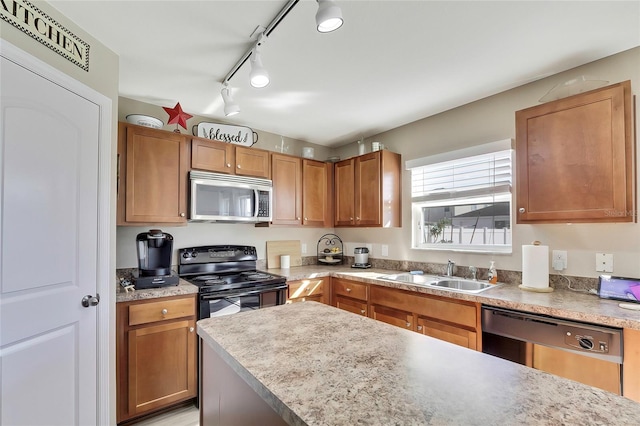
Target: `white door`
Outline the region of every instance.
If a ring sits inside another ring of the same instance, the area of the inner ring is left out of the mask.
[[[0,322],[0,367],[1,371],[0,425],[90,425],[99,423],[98,402],[101,392],[98,386],[97,335],[98,306],[83,307],[81,301],[85,295],[96,296],[98,288],[99,201],[98,197],[100,106],[3,57],[0,67],[1,88],[0,117],[0,173],[2,181],[1,205]]]

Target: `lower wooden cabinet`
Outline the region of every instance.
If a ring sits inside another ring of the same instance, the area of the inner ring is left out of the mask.
[[[407,329],[475,350],[481,350],[480,305],[473,302],[461,301],[444,297],[429,295],[381,286],[372,285],[370,289],[370,317]]]
[[[478,333],[461,327],[445,324],[420,316],[418,316],[416,323],[416,330],[422,334],[472,349],[477,350]]]
[[[402,328],[414,331],[416,330],[413,318],[413,314],[404,311],[377,305],[372,305],[370,309],[370,317],[377,320]]]
[[[169,406],[196,397],[197,393],[196,348],[196,302],[195,295],[117,303],[116,323],[117,335],[116,347],[117,393],[117,423],[122,422]]]
[[[313,301],[328,304],[328,291],[327,284],[330,278],[318,278],[316,279],[309,279],[293,281],[288,282],[288,294],[286,303],[292,303],[308,301]]]
[[[336,296],[334,299],[334,306],[340,309],[363,316],[367,316],[367,304],[368,303],[340,296]]]
[[[331,278],[331,305],[356,314],[366,316],[368,315],[368,305],[369,285],[364,283],[338,278]]]

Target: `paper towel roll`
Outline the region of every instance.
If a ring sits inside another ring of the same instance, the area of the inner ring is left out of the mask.
[[[281,255],[280,258],[280,267],[283,269],[289,269],[290,267],[290,255]]]
[[[522,245],[522,286],[540,289],[549,287],[549,250],[548,246],[538,245]]]

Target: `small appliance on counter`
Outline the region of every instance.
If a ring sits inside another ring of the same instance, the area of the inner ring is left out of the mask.
[[[351,268],[363,268],[361,269],[371,268],[371,265],[368,260],[369,254],[369,249],[366,247],[356,247],[354,250],[354,263]]]
[[[153,229],[147,232],[138,234],[136,238],[138,261],[138,270],[133,272],[133,283],[136,289],[156,288],[161,287],[178,285],[179,279],[178,275],[171,270],[171,266],[173,242],[173,238],[170,234],[165,233],[158,229]]]

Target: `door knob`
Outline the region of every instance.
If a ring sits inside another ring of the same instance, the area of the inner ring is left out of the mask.
[[[83,307],[97,306],[100,301],[100,297],[98,293],[96,296],[88,295],[84,296],[81,301]]]

